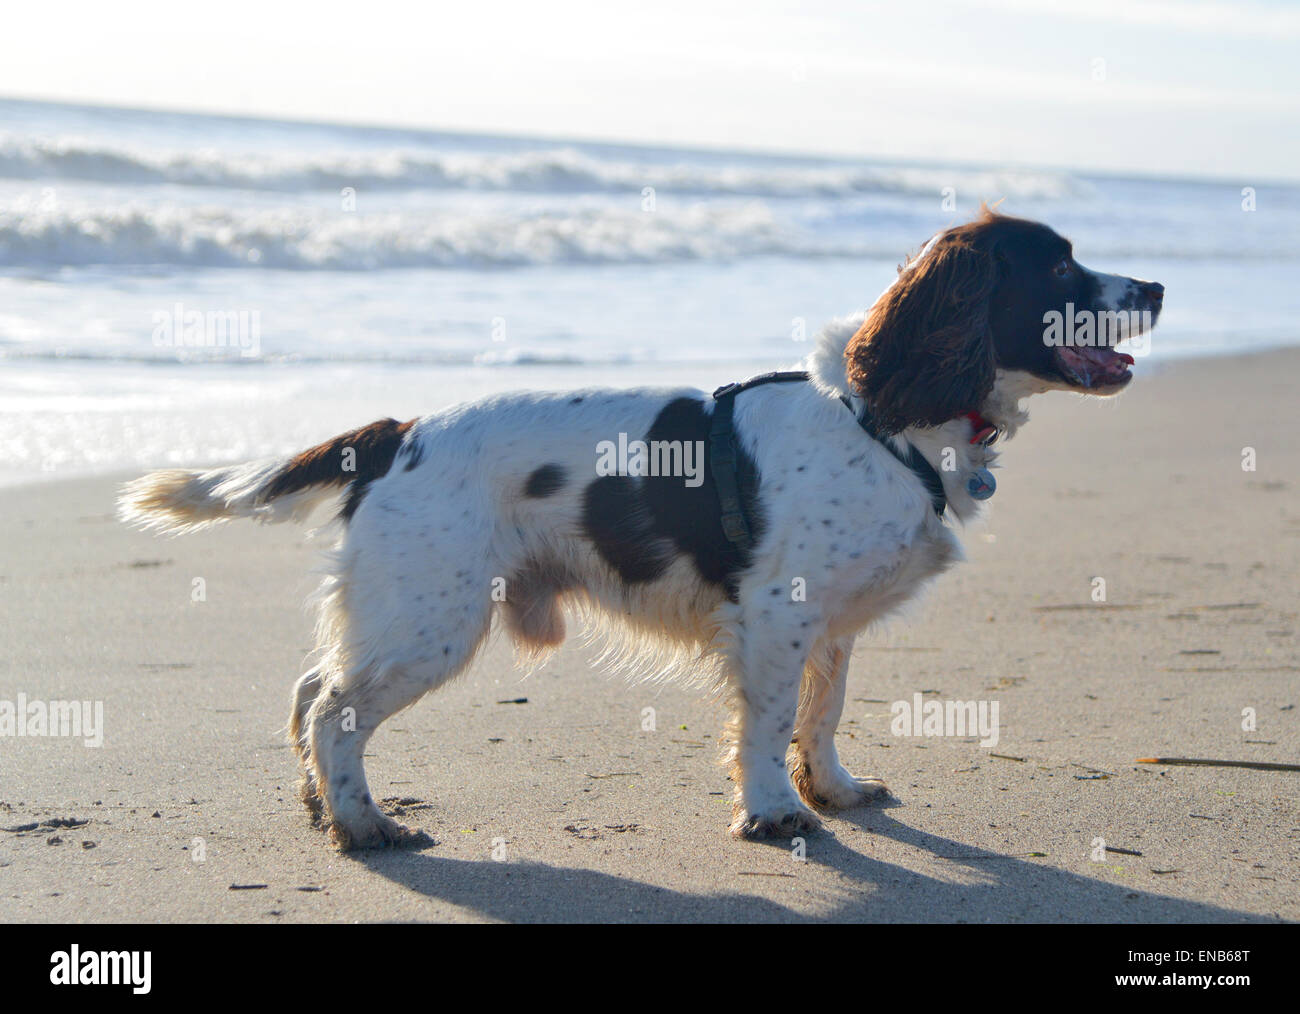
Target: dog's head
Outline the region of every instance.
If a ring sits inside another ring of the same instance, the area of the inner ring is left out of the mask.
[[[1037,390],[1064,389],[1100,395],[1114,395],[1130,382],[1132,357],[1113,348],[1115,342],[1144,332],[1154,325],[1162,304],[1163,286],[1154,282],[1093,272],[1075,261],[1071,243],[1043,224],[984,211],[975,221],[937,234],[911,263],[902,268],[895,284],[881,296],[846,349],[848,379],[867,402],[883,432],[897,432],[909,426],[936,426],[986,404],[998,370],[1029,374]]]

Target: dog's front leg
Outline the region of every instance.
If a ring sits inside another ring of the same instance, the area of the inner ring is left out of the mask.
[[[854,777],[840,762],[835,742],[835,734],[842,713],[846,690],[848,666],[854,639],[850,637],[828,643],[819,643],[810,656],[804,672],[791,766],[794,785],[802,798],[810,805],[825,809],[842,809],[861,805],[889,796],[889,790],[880,779]]]
[[[818,830],[821,821],[800,800],[791,783],[786,766],[786,754],[792,739],[802,672],[809,647],[797,636],[791,638],[785,631],[751,629],[746,633],[737,671],[733,676],[736,711],[731,722],[731,775],[735,784],[731,834],[745,838],[789,837]]]

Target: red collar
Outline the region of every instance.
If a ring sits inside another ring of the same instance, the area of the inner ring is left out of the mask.
[[[987,420],[977,411],[965,412],[965,417],[970,421],[974,433],[969,443],[976,444],[991,443],[998,433],[998,428]]]

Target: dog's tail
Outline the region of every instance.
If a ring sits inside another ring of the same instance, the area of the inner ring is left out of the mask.
[[[236,518],[253,518],[265,522],[300,521],[324,500],[337,496],[346,486],[348,493],[340,515],[349,519],[358,507],[369,484],[387,473],[415,421],[401,423],[387,418],[339,436],[290,458],[264,460],[204,471],[174,469],[152,472],[123,486],[118,501],[119,517],[127,523],[168,533],[190,532]],[[418,447],[408,444],[411,467],[419,461]]]

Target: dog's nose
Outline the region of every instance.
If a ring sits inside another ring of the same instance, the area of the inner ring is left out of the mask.
[[[1158,305],[1162,302],[1164,291],[1164,286],[1156,282],[1143,282],[1141,285],[1141,291],[1151,302]]]

